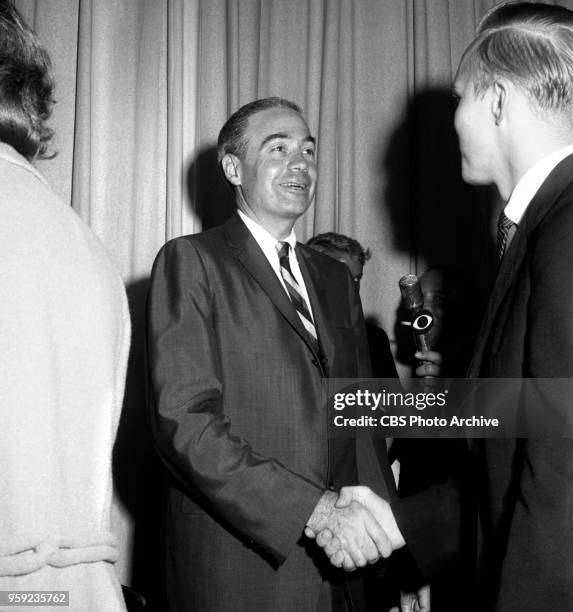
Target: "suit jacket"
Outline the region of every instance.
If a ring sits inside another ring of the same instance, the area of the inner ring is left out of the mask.
[[[336,477],[329,468],[333,460],[322,386],[323,376],[358,377],[370,374],[361,305],[346,266],[299,244],[296,251],[310,298],[323,354],[315,354],[304,329],[282,285],[244,223],[236,215],[219,228],[169,241],[159,253],[153,268],[148,317],[148,351],[154,403],[154,431],[158,450],[172,476],[167,523],[167,590],[171,610],[315,610],[321,584],[321,568],[328,569],[315,544],[300,536],[320,496]],[[362,441],[359,447],[360,460],[370,472],[361,480],[388,497],[392,482],[388,466],[374,466],[373,449]],[[345,452],[355,453],[353,441],[337,445]]]
[[[506,612],[520,610],[573,609],[573,442],[569,439],[483,440],[478,446],[477,451],[481,473],[480,512],[483,540],[481,559],[484,578],[481,592],[488,597],[483,608]],[[559,163],[542,185],[529,205],[503,260],[492,293],[470,370],[470,376],[494,378],[571,378],[573,374],[573,240],[573,155]],[[555,386],[542,390],[535,400],[534,411],[543,418],[570,412],[571,398],[564,395],[556,381]],[[504,406],[499,410],[532,408],[531,398],[521,397],[514,407]]]
[[[476,610],[503,612],[573,608],[573,442],[569,439],[479,439],[473,447],[476,460],[480,521],[479,551],[481,579]],[[571,378],[573,371],[573,325],[570,318],[573,298],[573,155],[560,162],[546,179],[529,205],[502,262],[477,341],[468,376],[494,378]],[[439,547],[452,549],[461,525],[456,519],[461,513],[462,482],[450,479],[447,483],[402,500],[395,505],[398,523],[425,576],[439,568],[444,558]],[[524,409],[546,415],[564,414],[572,401],[557,381],[554,388],[543,386],[539,397],[514,397],[513,401],[489,407],[492,414],[517,416]],[[466,602],[468,609],[474,601],[471,595]]]

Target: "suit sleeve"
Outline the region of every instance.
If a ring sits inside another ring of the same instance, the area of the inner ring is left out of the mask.
[[[392,509],[409,551],[423,577],[429,577],[452,562],[460,553],[462,533],[461,510],[462,498],[459,484],[453,476],[441,484],[433,485],[420,492],[392,502]]]
[[[516,476],[517,496],[509,532],[505,558],[503,563],[498,606],[504,610],[518,609],[519,602],[529,609],[542,609],[549,601],[554,609],[573,609],[573,578],[571,574],[573,561],[573,439],[569,438],[529,439],[521,441],[520,471]],[[525,343],[524,377],[572,379],[573,373],[573,262],[573,201],[550,216],[532,239],[531,285]],[[571,436],[573,411],[569,385],[557,380],[552,384],[542,383],[537,389],[537,397],[524,397],[522,401],[544,419],[562,419],[564,435]]]
[[[221,408],[224,390],[219,357],[213,299],[208,279],[200,254],[194,245],[184,238],[170,241],[160,252],[153,267],[148,305],[148,327],[147,346],[152,400],[154,404],[153,429],[158,451],[168,468],[196,498],[200,495],[201,505],[211,514],[235,528],[248,540],[263,548],[280,563],[285,560],[291,548],[301,536],[305,524],[323,492],[319,487],[292,471],[273,458],[259,455],[248,441],[234,434],[229,420]]]

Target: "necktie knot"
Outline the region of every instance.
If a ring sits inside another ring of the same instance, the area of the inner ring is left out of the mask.
[[[283,261],[285,257],[286,258],[288,262],[289,250],[290,245],[288,242],[284,241],[279,241],[276,245],[277,253],[278,251],[279,261]]]
[[[507,217],[504,210],[502,210],[498,218],[497,233],[497,244],[498,260],[501,261],[517,227],[517,226],[512,220]]]

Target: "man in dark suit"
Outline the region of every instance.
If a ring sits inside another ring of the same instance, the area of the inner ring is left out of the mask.
[[[505,202],[500,232],[500,266],[470,368],[470,377],[505,378],[571,378],[573,374],[573,151],[573,12],[561,7],[524,3],[499,7],[484,18],[476,39],[464,54],[454,86],[459,102],[454,123],[459,136],[464,180],[475,184],[495,183]],[[483,540],[480,550],[485,572],[482,593],[487,596],[482,608],[503,611],[573,609],[573,443],[571,439],[487,440],[477,444],[481,470],[480,511]],[[558,414],[567,418],[572,400],[561,392],[561,382],[542,386],[533,408],[538,418]],[[521,397],[515,411],[527,410],[532,417],[531,397]],[[499,407],[500,414],[513,407]]]
[[[463,179],[472,184],[495,184],[507,204],[500,222],[499,237],[500,265],[470,367],[470,378],[520,378],[522,390],[535,388],[523,379],[557,379],[549,383],[538,381],[535,394],[521,392],[510,401],[488,408],[499,417],[514,416],[531,418],[554,435],[571,436],[571,385],[562,381],[573,377],[573,94],[573,12],[561,7],[529,3],[496,6],[481,22],[476,38],[463,55],[453,89],[459,101],[454,124],[460,140]],[[480,540],[478,545],[481,579],[477,604],[470,593],[457,609],[506,612],[573,608],[573,443],[572,439],[535,437],[536,431],[529,438],[476,440],[473,444],[478,476]],[[424,530],[428,536],[421,547],[409,547],[421,569],[436,567],[433,560],[440,547],[456,535],[438,528],[459,510],[454,486],[432,488],[391,505],[406,543]],[[562,421],[562,431],[551,430],[551,418]]]
[[[560,7],[529,3],[496,6],[481,23],[476,37],[462,58],[453,89],[459,100],[454,123],[459,137],[464,180],[474,184],[495,184],[506,202],[498,230],[500,265],[470,366],[470,378],[519,378],[522,391],[505,402],[487,406],[490,412],[506,421],[514,417],[532,419],[549,433],[571,437],[571,385],[562,383],[573,375],[573,159],[573,12]],[[573,443],[572,439],[535,437],[539,433],[530,429],[528,438],[475,440],[472,446],[476,460],[479,509],[479,611],[516,612],[526,610],[573,610]],[[435,491],[412,498],[428,511],[417,519],[394,506],[404,540],[424,527],[424,516],[435,516],[430,503],[423,504]],[[432,545],[416,551],[418,564],[423,567],[432,557]],[[552,379],[556,381],[526,385],[526,379]],[[558,432],[549,421],[556,417],[563,422]],[[475,605],[470,596],[464,606]]]
[[[345,266],[296,242],[292,225],[312,202],[316,181],[315,143],[297,105],[275,97],[248,103],[231,116],[220,132],[218,147],[221,168],[235,191],[238,211],[226,224],[203,233],[171,240],[162,248],[153,267],[148,314],[148,353],[154,410],[153,425],[157,448],[170,473],[166,545],[166,587],[170,610],[233,611],[253,612],[345,609],[344,592],[331,586],[343,583],[344,572],[333,568],[314,542],[302,533],[334,535],[341,548],[337,564],[349,570],[390,554],[391,543],[370,512],[357,502],[341,509],[334,506],[340,486],[369,485],[388,500],[394,497],[393,480],[383,451],[377,454],[370,440],[330,439],[322,383],[324,377],[366,377],[370,372],[362,312],[356,289]]]

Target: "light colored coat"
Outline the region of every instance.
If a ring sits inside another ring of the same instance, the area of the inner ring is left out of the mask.
[[[0,590],[70,590],[70,610],[111,612],[125,609],[120,587],[112,563],[117,555],[115,537],[109,532],[112,491],[111,455],[122,402],[129,345],[130,324],[124,288],[102,245],[71,208],[54,195],[38,172],[8,145],[0,145]]]

